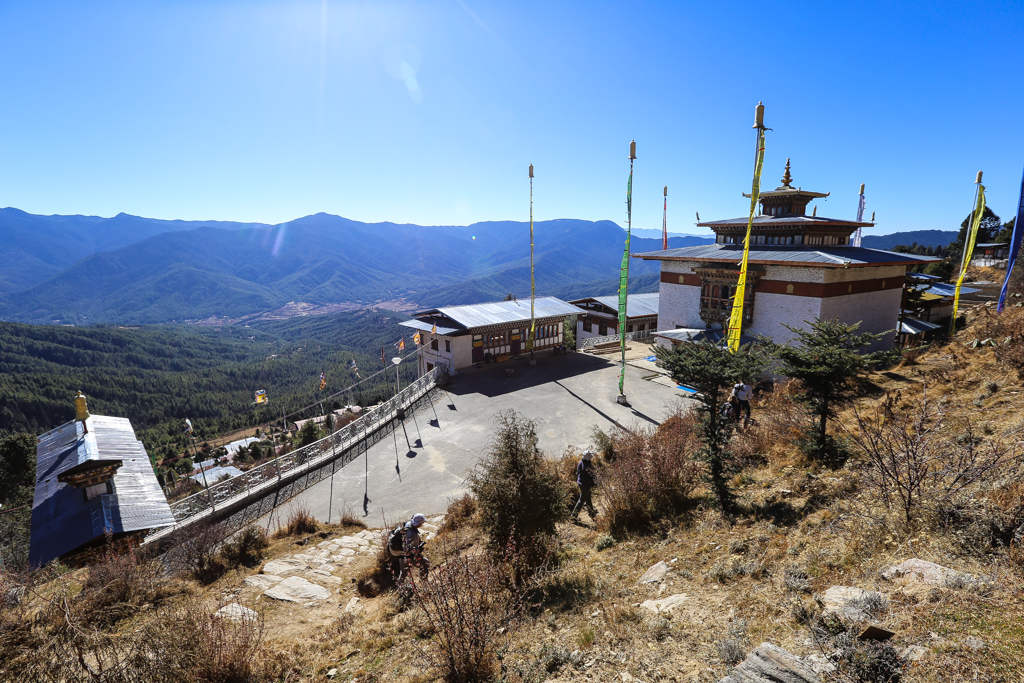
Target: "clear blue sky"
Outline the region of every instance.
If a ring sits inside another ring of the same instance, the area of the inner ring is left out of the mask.
[[[984,168],[990,206],[1006,220],[1014,213],[1024,159],[1024,3],[977,3],[483,2],[477,0],[276,2],[202,0],[194,2],[3,2],[0,6],[0,204],[32,212],[280,222],[323,210],[359,220],[446,224],[528,218],[528,163],[536,165],[535,218],[610,219],[624,225],[628,142],[637,139],[633,226],[661,228],[661,186],[669,185],[669,229],[694,233],[694,211],[706,220],[743,216],[750,184],[754,105],[764,100],[768,133],[764,188],[777,186],[787,156],[797,185],[833,194],[819,205],[819,215],[853,217],[859,183],[867,183],[868,211],[878,211],[877,234],[912,229],[955,229],[972,206],[974,173]]]

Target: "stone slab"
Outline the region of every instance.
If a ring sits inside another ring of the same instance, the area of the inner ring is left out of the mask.
[[[262,591],[270,588],[276,585],[282,581],[284,577],[270,574],[256,574],[245,578],[243,584],[250,587],[256,587]]]
[[[784,649],[769,643],[763,643],[756,648],[727,676],[718,683],[821,683],[819,676],[812,668]]]
[[[640,607],[655,613],[670,613],[684,604],[688,600],[688,595],[680,593],[656,600],[648,600],[641,603]]]
[[[267,562],[263,567],[264,574],[270,574],[283,577],[294,575],[309,569],[309,565],[303,561],[292,558],[283,558]]]
[[[974,577],[935,563],[915,558],[911,558],[882,572],[882,577],[893,582],[902,579],[937,586],[942,586],[960,579],[973,580]]]
[[[330,590],[298,576],[289,576],[275,586],[265,591],[264,595],[273,599],[304,604],[308,601],[326,600],[331,594]]]

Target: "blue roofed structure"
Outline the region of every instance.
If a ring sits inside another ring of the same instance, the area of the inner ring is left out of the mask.
[[[108,532],[116,538],[174,524],[173,514],[157,479],[147,453],[127,418],[88,415],[82,396],[79,418],[39,436],[37,446],[37,469],[32,514],[29,560],[34,567],[72,555],[102,541]]]

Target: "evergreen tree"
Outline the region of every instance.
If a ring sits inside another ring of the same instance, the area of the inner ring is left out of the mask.
[[[849,324],[841,323],[837,320],[822,320],[818,319],[807,328],[786,327],[797,335],[796,345],[779,344],[766,337],[758,338],[771,355],[779,361],[781,373],[800,382],[800,390],[796,398],[806,405],[817,422],[815,440],[809,450],[813,456],[832,465],[840,465],[843,458],[838,444],[827,435],[827,420],[835,417],[837,408],[848,403],[855,397],[857,389],[855,381],[868,367],[891,356],[892,351],[864,353],[858,351],[890,333],[856,333],[861,323]]]
[[[754,351],[752,345],[745,345],[734,354],[724,347],[703,341],[678,344],[670,349],[655,346],[658,365],[666,369],[675,382],[693,387],[698,393],[702,447],[695,457],[707,465],[706,479],[720,507],[727,512],[734,507],[734,497],[728,485],[728,478],[732,469],[727,447],[732,435],[733,423],[721,417],[718,410],[731,386],[742,380],[753,381],[762,374],[765,366],[763,354]]]
[[[34,491],[36,456],[36,439],[29,433],[19,433],[0,439],[0,505],[6,508],[32,503]]]

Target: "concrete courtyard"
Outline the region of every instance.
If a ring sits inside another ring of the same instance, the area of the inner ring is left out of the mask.
[[[593,429],[607,430],[617,424],[628,428],[656,425],[678,407],[691,403],[673,386],[648,380],[656,373],[642,361],[627,365],[625,391],[631,407],[616,403],[619,370],[618,359],[577,353],[539,358],[536,366],[530,366],[525,359],[471,369],[453,376],[443,392],[439,392],[431,406],[405,418],[392,435],[386,437],[329,478],[305,490],[263,522],[272,524],[284,517],[289,506],[305,505],[316,518],[337,520],[340,511],[346,507],[373,527],[407,518],[419,511],[429,515],[445,511],[449,501],[465,492],[464,478],[486,452],[496,416],[512,409],[538,423],[539,446],[548,457],[559,457],[569,445],[581,448],[591,445]]]

